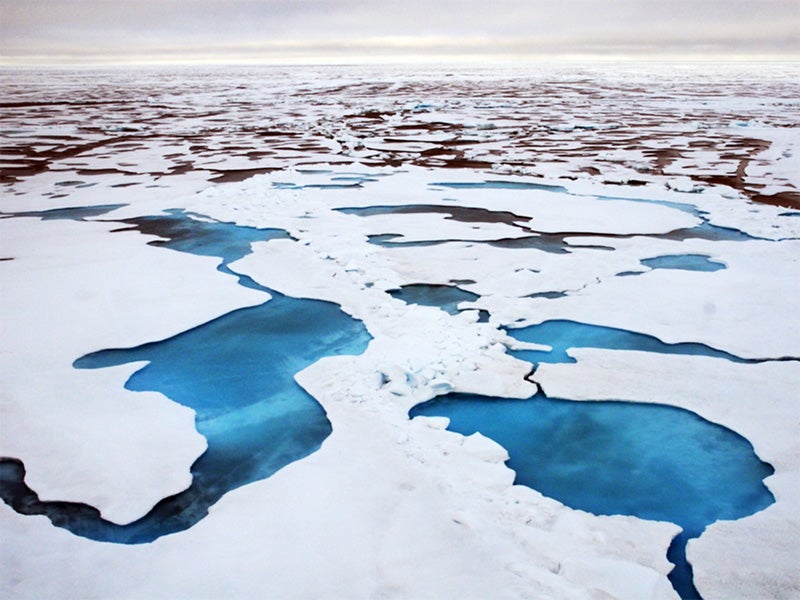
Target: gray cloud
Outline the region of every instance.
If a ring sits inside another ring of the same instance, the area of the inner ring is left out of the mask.
[[[53,61],[134,60],[138,58],[190,59],[261,58],[277,60],[299,56],[334,59],[378,54],[382,56],[500,55],[521,56],[564,53],[650,55],[661,53],[742,55],[761,54],[800,58],[800,3],[796,0],[583,0],[405,0],[141,0],[126,2],[111,0],[0,0],[0,50],[6,62]]]

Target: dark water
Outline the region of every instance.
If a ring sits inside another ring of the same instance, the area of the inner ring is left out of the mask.
[[[613,251],[615,247],[606,245],[586,245],[573,238],[588,236],[594,238],[625,239],[643,235],[650,238],[680,241],[695,239],[744,242],[759,239],[737,229],[717,226],[710,223],[701,211],[690,205],[640,199],[619,199],[630,202],[663,205],[692,214],[703,221],[694,227],[678,229],[664,233],[639,234],[635,232],[622,234],[596,233],[589,231],[542,232],[536,230],[536,219],[508,212],[459,205],[455,203],[445,205],[423,204],[393,205],[378,205],[358,207],[339,207],[337,211],[362,217],[397,214],[443,214],[448,219],[468,223],[502,223],[519,229],[530,235],[479,241],[470,239],[470,244],[482,244],[509,249],[535,249],[550,253],[565,254],[580,248]],[[656,268],[674,268],[705,271],[712,271],[726,268],[723,264],[712,260],[704,255],[687,254],[683,255],[670,255],[642,261],[646,265]],[[399,233],[385,232],[368,236],[368,242],[385,247],[423,247],[468,240],[457,239],[405,241]],[[470,188],[514,189],[520,185],[522,189],[539,184],[519,184],[512,182],[487,182],[489,183],[433,184]],[[628,272],[623,275],[636,275],[640,272]]]
[[[495,211],[483,208],[453,205],[417,204],[419,205],[403,205],[399,206],[385,205],[380,205],[360,207],[342,207],[335,209],[339,212],[364,217],[380,215],[409,214],[439,214],[446,215],[445,218],[464,223],[501,223],[518,227],[532,219],[528,217],[520,216],[507,211]]]
[[[151,245],[196,255],[220,257],[225,268],[229,264],[251,253],[251,243],[290,237],[284,230],[271,228],[267,229],[234,225],[236,224],[208,220],[199,215],[195,215],[179,209],[169,209],[164,214],[128,219],[120,222],[129,226],[123,227],[119,231],[131,229],[145,234],[159,236],[166,239],[149,242]]]
[[[414,304],[439,307],[446,312],[453,315],[459,312],[458,305],[462,302],[474,301],[480,297],[479,295],[462,289],[456,285],[410,284],[395,290],[389,290],[389,294],[393,297],[401,300],[408,304]]]

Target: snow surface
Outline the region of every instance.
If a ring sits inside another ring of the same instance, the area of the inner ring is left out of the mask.
[[[188,410],[155,393],[131,393],[121,386],[138,365],[92,370],[73,370],[71,362],[88,352],[163,339],[265,297],[215,269],[219,261],[146,245],[155,238],[120,229],[125,219],[179,208],[238,225],[283,228],[293,237],[260,243],[230,268],[284,294],[334,301],[363,322],[374,339],[363,356],[324,358],[295,377],[322,405],[334,429],[319,451],[261,481],[229,492],[196,527],[140,547],[95,543],[0,506],[2,595],[11,598],[311,598],[673,598],[665,552],[678,528],[673,524],[587,514],[514,484],[504,450],[489,439],[446,432],[447,419],[407,418],[413,405],[452,390],[524,399],[542,385],[548,393],[575,399],[626,399],[680,405],[745,436],[776,471],[767,481],[777,503],[750,518],[713,525],[687,549],[703,597],[785,597],[800,594],[796,568],[798,529],[797,365],[800,220],[786,207],[751,203],[757,194],[797,193],[798,69],[788,68],[647,71],[630,67],[584,70],[467,69],[450,78],[438,69],[347,69],[187,71],[166,79],[158,72],[4,73],[2,129],[10,142],[1,210],[5,215],[74,206],[126,204],[110,213],[77,221],[8,216],[0,220],[2,296],[2,454],[24,461],[27,482],[42,498],[91,503],[113,522],[127,523],[190,483],[189,466],[205,447]],[[520,345],[499,327],[537,323],[555,317],[645,332],[668,342],[700,342],[745,358],[770,359],[761,364],[735,364],[721,359],[588,349],[571,350],[577,364],[532,366],[505,353]],[[386,292],[413,283],[452,284],[482,296],[457,315],[396,300]],[[462,221],[441,213],[359,216],[336,208],[405,205],[462,206],[516,214],[520,222]],[[666,254],[704,254],[728,268],[710,273],[645,268],[640,260]],[[717,242],[687,232],[705,222],[760,238]],[[567,190],[436,186],[488,181],[561,186]],[[381,246],[369,237],[383,234],[430,245]],[[550,246],[513,247],[508,241],[545,235]],[[355,175],[363,180],[347,190],[328,187]],[[491,312],[489,323],[479,322],[477,308]]]

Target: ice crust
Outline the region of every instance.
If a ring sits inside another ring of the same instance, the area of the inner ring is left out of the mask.
[[[99,146],[49,161],[47,169],[10,181],[0,209],[5,214],[89,205],[127,204],[107,214],[78,221],[14,217],[0,219],[2,298],[2,454],[24,460],[28,483],[42,498],[90,503],[115,523],[130,522],[161,498],[189,486],[189,466],[205,447],[189,411],[158,394],[128,392],[122,385],[138,364],[90,371],[72,369],[72,361],[88,352],[163,339],[266,297],[216,270],[219,261],[146,245],[154,237],[118,230],[120,221],[176,208],[240,225],[285,229],[292,237],[259,243],[230,268],[284,294],[333,301],[364,323],[373,339],[363,356],[324,358],[295,377],[323,406],[334,429],[319,451],[268,478],[228,493],[196,527],[140,547],[94,543],[0,505],[2,592],[8,598],[253,598],[257,597],[534,598],[673,598],[665,553],[678,527],[626,517],[599,517],[571,509],[513,482],[503,449],[487,438],[449,433],[446,419],[407,418],[411,406],[450,391],[525,398],[542,385],[548,393],[571,399],[626,399],[679,405],[743,434],[777,471],[767,481],[777,503],[753,517],[713,525],[687,548],[698,589],[706,598],[788,596],[800,593],[796,571],[800,462],[797,444],[797,360],[748,365],[704,357],[586,349],[570,350],[577,363],[533,366],[508,355],[505,349],[526,347],[501,329],[561,318],[633,330],[671,342],[700,342],[748,359],[799,357],[798,301],[800,221],[785,207],[748,203],[741,189],[698,178],[737,171],[740,153],[757,156],[744,167],[746,192],[781,193],[797,190],[797,111],[782,101],[795,94],[789,76],[770,74],[765,83],[778,100],[741,92],[758,88],[758,76],[725,73],[702,81],[719,87],[718,97],[699,100],[690,93],[695,71],[655,75],[620,68],[577,83],[573,73],[519,76],[507,71],[465,72],[446,85],[438,69],[399,74],[352,70],[240,75],[242,90],[230,74],[185,74],[180,92],[139,74],[142,92],[119,80],[119,89],[134,96],[141,123],[126,113],[105,115],[91,104],[33,121],[13,113],[5,118],[14,142],[44,153],[58,144],[49,135],[81,136]],[[520,224],[450,220],[445,214],[361,216],[339,212],[338,207],[421,205],[476,207],[520,216]],[[453,285],[482,296],[454,316],[430,306],[406,305],[386,292],[411,283]],[[80,95],[70,74],[53,73],[45,87],[35,74],[23,73],[10,86],[17,101],[39,102],[49,88]],[[712,273],[646,268],[640,260],[675,254],[701,254],[727,267]],[[739,230],[759,240],[716,241],[679,233],[705,223]],[[545,234],[553,236],[549,250],[494,243]],[[553,186],[549,189],[479,187],[487,180]],[[663,165],[654,153],[674,143],[684,154]],[[368,241],[386,233],[412,245],[388,247]],[[599,136],[630,141],[588,152]],[[583,98],[600,83],[611,86],[590,104]],[[473,145],[461,155],[448,143],[454,136]],[[534,84],[546,91],[534,105],[525,103]],[[144,118],[168,109],[173,116],[154,121]],[[478,308],[491,312],[489,323],[478,322]],[[757,152],[740,140],[766,141]],[[94,129],[80,124],[93,116],[102,124]],[[475,184],[470,187],[443,187],[442,182]],[[223,117],[208,110],[225,102]],[[641,111],[625,113],[637,97]]]

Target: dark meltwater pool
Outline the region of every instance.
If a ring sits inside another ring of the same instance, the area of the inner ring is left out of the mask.
[[[640,263],[653,269],[670,269],[711,272],[727,268],[723,263],[712,260],[709,256],[698,254],[676,254],[674,255],[664,255],[641,260]]]
[[[426,306],[432,306],[440,308],[449,314],[454,315],[460,313],[458,305],[463,302],[470,302],[478,299],[479,295],[464,290],[455,285],[409,284],[387,292],[393,297],[401,300],[408,304],[416,304]]]

